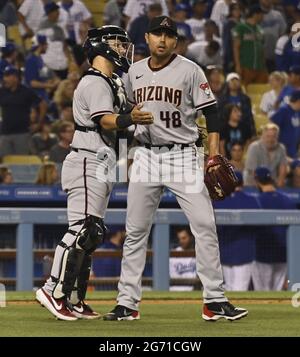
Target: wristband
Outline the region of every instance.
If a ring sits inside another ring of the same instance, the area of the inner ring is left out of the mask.
[[[132,125],[133,123],[132,119],[131,114],[120,114],[116,119],[116,124],[118,129],[124,129]]]

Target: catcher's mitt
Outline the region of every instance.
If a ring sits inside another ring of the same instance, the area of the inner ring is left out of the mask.
[[[235,174],[233,166],[229,162],[226,158],[220,155],[216,155],[208,160],[204,180],[212,200],[222,200],[233,192],[238,183],[238,180]]]

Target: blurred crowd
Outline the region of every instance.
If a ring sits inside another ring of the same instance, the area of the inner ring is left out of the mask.
[[[221,140],[221,151],[243,175],[245,186],[253,186],[255,170],[260,165],[268,168],[277,187],[300,187],[300,47],[297,33],[300,21],[300,0],[144,0],[110,0],[105,2],[98,0],[102,23],[126,27],[135,46],[134,62],[147,57],[148,51],[144,37],[149,21],[156,16],[167,14],[176,21],[179,35],[176,52],[197,63],[205,72],[211,87],[218,101],[222,121]],[[0,182],[7,184],[14,181],[9,166],[14,155],[33,155],[39,158],[41,166],[36,183],[57,183],[59,176],[53,167],[62,163],[69,151],[74,131],[72,108],[73,93],[81,76],[88,67],[82,47],[88,28],[100,24],[91,9],[89,0],[62,0],[57,2],[49,0],[0,0],[0,20],[7,28],[7,44],[1,49],[0,70],[0,156],[2,163]],[[259,104],[253,103],[253,96],[259,97]],[[97,7],[97,1],[93,1],[93,12]]]

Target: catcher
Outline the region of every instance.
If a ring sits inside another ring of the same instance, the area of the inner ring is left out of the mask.
[[[141,145],[136,149],[132,164],[128,194],[126,227],[127,235],[123,248],[123,259],[116,307],[109,313],[104,316],[104,320],[134,320],[140,318],[139,305],[142,295],[141,280],[146,258],[147,242],[154,216],[165,186],[173,193],[189,221],[191,230],[195,238],[195,242],[197,273],[203,285],[204,306],[202,316],[206,320],[216,320],[223,318],[230,320],[236,320],[248,315],[248,310],[234,307],[224,295],[222,271],[213,209],[209,195],[214,199],[223,199],[235,189],[236,179],[231,166],[219,153],[219,134],[220,122],[216,102],[203,71],[194,63],[181,56],[174,53],[178,37],[176,25],[169,17],[161,16],[151,20],[146,38],[151,56],[132,65],[128,73],[127,93],[129,101],[133,104],[143,104],[143,109],[154,114],[154,123],[147,126],[136,125],[135,140]],[[209,157],[204,180],[204,155],[197,146],[198,132],[196,122],[197,112],[202,112],[207,120]]]

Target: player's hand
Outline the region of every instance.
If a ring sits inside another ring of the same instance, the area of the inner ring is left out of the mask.
[[[131,113],[132,120],[134,124],[147,125],[151,124],[154,122],[154,118],[152,113],[150,112],[141,111],[142,106],[143,106],[142,104],[138,104],[138,105],[134,107]]]

